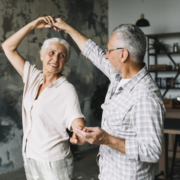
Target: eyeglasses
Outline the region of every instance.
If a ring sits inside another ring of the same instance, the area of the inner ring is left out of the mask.
[[[105,50],[104,48],[106,55],[109,51],[109,53],[114,50],[124,49],[125,48],[121,48],[109,49],[106,48]]]

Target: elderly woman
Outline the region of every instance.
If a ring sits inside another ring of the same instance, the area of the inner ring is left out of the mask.
[[[82,128],[85,126],[84,121],[84,117],[80,109],[79,101],[74,87],[66,79],[61,73],[63,67],[69,58],[70,50],[70,46],[65,40],[57,38],[53,38],[45,40],[40,52],[40,56],[43,66],[43,71],[37,69],[35,65],[32,65],[27,61],[17,52],[17,48],[20,43],[31,30],[45,28],[53,28],[54,19],[48,15],[47,17],[42,17],[35,20],[25,26],[5,41],[2,45],[4,52],[11,63],[22,77],[25,85],[24,88],[22,108],[23,112],[22,121],[23,119],[23,130],[24,134],[23,143],[23,152],[24,164],[27,180],[69,180],[72,178],[73,160],[68,140],[69,138],[66,129],[72,130],[76,128]],[[73,135],[73,142],[76,141],[76,143],[82,145],[84,142],[75,135]]]

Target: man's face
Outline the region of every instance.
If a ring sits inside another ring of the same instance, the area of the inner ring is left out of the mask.
[[[105,56],[105,58],[109,60],[110,64],[111,64],[113,69],[114,69],[115,72],[120,73],[120,66],[121,68],[120,60],[118,55],[120,50],[114,50],[107,52]],[[111,37],[108,44],[108,49],[114,49],[118,48],[115,44],[116,32],[111,36]]]
[[[65,61],[67,57],[67,51],[64,45],[57,42],[52,42],[54,43],[50,43],[49,47],[46,50],[44,54],[41,54],[41,59],[43,62],[43,71],[54,74],[58,74],[62,69],[65,63]]]

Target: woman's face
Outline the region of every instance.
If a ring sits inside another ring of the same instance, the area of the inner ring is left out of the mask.
[[[43,62],[43,73],[59,74],[60,73],[65,63],[67,56],[67,51],[64,45],[57,42],[52,42],[54,43],[50,43],[49,47],[46,50],[44,54],[41,54],[41,59]]]

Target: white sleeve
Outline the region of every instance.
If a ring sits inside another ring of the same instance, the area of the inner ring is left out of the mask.
[[[34,80],[38,75],[41,71],[38,69],[37,68],[35,65],[31,65],[31,63],[27,61],[25,61],[24,69],[23,76],[23,83],[28,84],[30,84],[30,81]]]
[[[68,113],[69,111],[67,119],[66,126],[69,130],[72,130],[71,126],[73,121],[78,118],[82,118],[85,119],[85,117],[82,113],[80,107],[80,105],[79,100],[75,89],[72,85],[73,88],[71,88],[71,92],[68,96],[67,98],[68,104],[67,109],[68,107]]]

